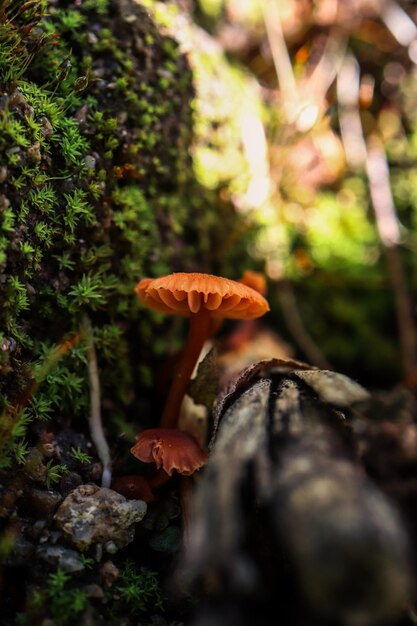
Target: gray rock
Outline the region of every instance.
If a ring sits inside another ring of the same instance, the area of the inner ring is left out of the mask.
[[[96,544],[111,545],[113,553],[115,545],[118,550],[134,540],[134,524],[142,520],[146,513],[147,507],[145,502],[138,500],[128,500],[120,494],[110,489],[99,487],[95,485],[81,485],[72,491],[62,503],[54,517],[56,525],[63,533],[67,541],[79,550],[84,551]]]
[[[48,545],[37,547],[36,556],[45,563],[58,567],[65,572],[69,573],[82,572],[85,568],[84,564],[80,561],[79,555],[76,551],[65,547],[61,545],[52,545],[48,544]]]

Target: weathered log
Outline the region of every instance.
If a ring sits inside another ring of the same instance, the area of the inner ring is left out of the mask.
[[[357,459],[353,438],[348,424],[351,408],[369,397],[364,389],[343,375],[316,369],[294,362],[273,361],[259,364],[244,373],[218,403],[215,412],[215,431],[210,445],[211,455],[197,488],[189,542],[176,580],[188,590],[192,589],[202,597],[194,617],[193,626],[223,625],[236,626],[277,623],[289,625],[314,624],[349,625],[395,624],[407,608],[411,574],[407,555],[408,540],[401,517],[393,504],[366,475]]]

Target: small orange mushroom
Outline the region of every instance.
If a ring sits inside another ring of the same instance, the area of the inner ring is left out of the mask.
[[[266,294],[266,283],[265,276],[261,273],[250,270],[245,270],[245,271],[239,281],[242,284],[250,287],[258,292],[265,297]]]
[[[114,478],[113,479],[111,485],[112,489],[129,499],[139,499],[147,502],[151,502],[155,500],[155,497],[148,481],[141,476],[135,475],[126,475]]]
[[[194,368],[204,343],[218,323],[224,318],[249,320],[262,316],[269,310],[268,302],[260,293],[248,286],[233,280],[202,273],[175,273],[155,279],[144,278],[137,284],[135,291],[143,303],[150,308],[164,313],[181,314],[190,318],[189,332],[184,350],[172,384],[170,389],[160,424],[162,428],[173,428],[177,425],[180,408]]]
[[[228,350],[237,350],[252,340],[253,340],[258,328],[258,320],[254,319],[247,321],[236,328],[227,338],[225,344]],[[265,277],[263,274],[250,270],[245,270],[245,271],[239,280],[240,283],[250,287],[258,292],[263,296],[265,296],[267,290],[267,286]]]
[[[157,469],[162,468],[168,476],[171,476],[174,470],[183,475],[188,476],[192,474],[199,469],[205,464],[207,456],[193,436],[185,432],[175,428],[158,428],[154,429],[148,429],[144,431],[135,438],[137,442],[131,449],[131,453],[140,460],[146,463],[155,462]]]

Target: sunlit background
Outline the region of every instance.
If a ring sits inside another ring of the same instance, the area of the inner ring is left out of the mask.
[[[257,235],[249,246],[246,263],[267,274],[272,311],[270,321],[277,332],[294,346],[294,355],[321,366],[334,367],[376,388],[401,381],[414,386],[417,380],[415,326],[416,265],[417,137],[416,133],[417,99],[417,9],[408,2],[380,2],[376,0],[196,0],[186,4],[198,26],[182,23],[177,27],[195,73],[196,98],[195,107],[196,139],[192,154],[198,182],[211,189],[220,189],[223,197],[234,204],[236,211],[252,223]]]

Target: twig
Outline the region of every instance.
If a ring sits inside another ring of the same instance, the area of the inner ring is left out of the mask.
[[[298,103],[298,92],[290,58],[283,34],[278,5],[274,0],[264,0],[261,4],[269,44],[276,73],[283,100],[284,109],[287,115],[291,113],[295,104]]]
[[[284,37],[278,4],[275,0],[265,0],[261,3],[266,31],[280,90],[284,112],[288,122],[295,123],[298,130],[306,132],[315,124],[324,108],[325,98],[328,90],[335,79],[344,56],[347,41],[347,37],[338,31],[330,32],[323,52],[311,75],[303,81],[304,85],[298,85],[293,70],[291,60]]]
[[[180,478],[179,489],[182,512],[183,537],[184,548],[188,550],[190,538],[190,532],[192,524],[192,507],[193,485],[193,477],[183,475],[178,478]]]
[[[308,78],[304,87],[306,93],[314,94],[315,101],[321,106],[325,101],[326,95],[332,84],[335,80],[344,61],[347,43],[347,35],[335,28],[328,35],[323,51],[319,60]]]
[[[389,167],[382,142],[376,134],[371,135],[366,143],[363,133],[358,106],[359,98],[359,67],[355,58],[350,54],[345,60],[338,77],[339,117],[343,141],[348,161],[352,166],[365,168],[368,179],[372,206],[374,211],[376,227],[384,249],[389,278],[395,301],[398,329],[401,348],[404,374],[409,384],[417,385],[416,337],[412,312],[413,308],[406,281],[399,248],[400,240],[400,226],[392,194],[389,177]]]
[[[95,445],[98,455],[103,467],[102,480],[102,487],[109,487],[111,483],[111,458],[108,444],[104,433],[101,416],[100,387],[97,359],[94,343],[92,326],[89,317],[85,314],[83,318],[83,325],[86,331],[87,341],[87,348],[88,370],[90,385],[90,410],[89,427],[92,440]]]
[[[417,28],[411,17],[406,12],[397,2],[394,1],[380,2],[380,16],[385,25],[397,41],[404,47],[410,46],[417,38]]]
[[[294,292],[290,282],[284,281],[279,283],[277,292],[281,307],[282,312],[289,330],[297,345],[303,352],[310,363],[324,369],[333,369],[322,353],[305,327],[298,308]]]
[[[381,140],[374,134],[368,141],[366,166],[369,182],[371,199],[375,215],[377,229],[384,248],[390,282],[394,295],[400,343],[401,347],[404,373],[407,381],[413,385],[417,385],[417,372],[416,337],[412,312],[413,307],[406,280],[399,248],[400,238],[400,229],[390,185],[389,176],[389,168],[385,152]]]
[[[338,74],[337,83],[338,109],[339,123],[343,145],[347,162],[354,169],[364,168],[366,160],[367,151],[363,133],[361,120],[358,106],[360,90],[360,76],[359,65],[353,54],[349,53],[346,56]]]
[[[222,624],[353,624],[352,614],[368,616],[363,623],[385,623],[389,617],[399,620],[410,603],[413,577],[406,526],[390,501],[358,465],[354,440],[346,436],[345,421],[361,397],[370,399],[367,391],[343,375],[310,370],[308,380],[304,377],[308,371],[272,364],[261,371],[247,371],[218,412],[210,457],[193,495],[193,518],[182,561],[173,577],[177,595],[195,594],[200,598],[191,621],[193,625]],[[280,613],[287,618],[267,620],[261,616],[276,614],[278,598]],[[340,383],[340,394],[332,395]],[[376,584],[380,592],[375,600]],[[362,581],[358,592],[357,580]]]

